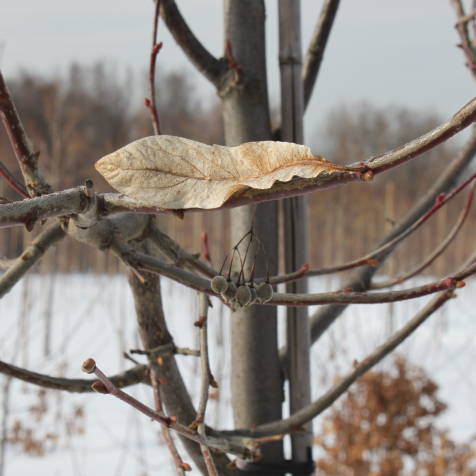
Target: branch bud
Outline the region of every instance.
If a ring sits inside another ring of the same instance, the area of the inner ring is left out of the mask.
[[[108,394],[110,393],[106,386],[103,382],[99,381],[97,381],[93,383],[92,382],[91,387],[95,392],[103,394]]]
[[[84,361],[81,368],[83,372],[90,374],[94,372],[96,368],[96,364],[94,360],[95,359],[89,358],[88,359]]]

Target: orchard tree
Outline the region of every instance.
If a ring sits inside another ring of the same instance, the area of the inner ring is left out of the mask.
[[[416,158],[476,122],[476,97],[470,100],[446,122],[397,148],[343,167],[311,153],[303,144],[303,114],[311,96],[340,1],[325,0],[304,59],[302,55],[299,0],[279,0],[279,33],[281,96],[281,124],[272,130],[265,56],[265,9],[263,0],[224,0],[224,55],[219,59],[210,54],[190,29],[173,0],[156,0],[149,74],[149,94],[146,101],[155,133],[100,159],[95,166],[119,193],[96,193],[91,181],[68,190],[54,190],[42,173],[39,152],[32,147],[4,80],[0,75],[0,110],[23,180],[1,164],[0,174],[23,199],[0,204],[1,227],[23,226],[42,230],[0,278],[0,297],[9,291],[52,245],[65,237],[114,254],[127,266],[129,282],[135,301],[138,329],[149,365],[138,365],[121,374],[107,377],[92,358],[84,362],[82,370],[95,375],[93,379],[69,379],[40,374],[2,362],[0,371],[40,386],[68,391],[110,393],[159,423],[179,474],[189,469],[173,442],[176,435],[181,438],[190,457],[204,474],[312,474],[312,420],[331,406],[361,376],[391,352],[451,298],[468,277],[476,273],[476,255],[471,255],[448,276],[421,286],[399,290],[372,290],[383,286],[373,278],[386,259],[409,236],[463,190],[470,189],[466,209],[470,207],[476,174],[461,180],[476,151],[475,130],[461,150],[421,198],[366,255],[331,267],[311,269],[307,264],[306,193],[359,181],[370,188],[373,177]],[[162,44],[157,42],[157,24],[160,16],[193,65],[214,85],[222,105],[226,146],[210,146],[179,137],[160,135],[160,108],[155,99],[155,66]],[[309,351],[349,304],[397,302],[432,294],[434,299],[316,400],[311,399]],[[201,384],[199,405],[195,409],[174,357],[181,351],[167,327],[160,294],[160,276],[165,276],[197,291],[200,311],[196,324],[200,344]],[[207,334],[207,314],[211,299],[221,299],[231,311],[231,391],[235,430],[222,430],[205,425],[209,388],[218,385],[210,371]],[[229,259],[220,270],[182,248],[161,230],[160,217],[165,214],[207,213],[209,209],[230,209],[232,228]],[[461,0],[453,0],[461,43],[471,73],[476,76],[476,50],[469,26],[474,21],[475,12],[465,13]],[[343,287],[327,293],[308,293],[306,278],[353,269],[355,273]],[[150,408],[126,393],[123,388],[137,383],[150,384],[154,392],[155,408]],[[277,333],[277,306],[286,306],[286,347],[279,349]],[[291,435],[292,459],[284,460],[282,436]],[[386,288],[405,281],[413,272],[385,283]],[[430,257],[418,264],[419,273],[435,259]],[[284,402],[284,382],[289,381],[289,401]],[[275,291],[278,283],[286,283],[286,294]],[[283,403],[289,406],[289,417],[282,418]],[[309,317],[307,308],[318,304],[318,310]]]

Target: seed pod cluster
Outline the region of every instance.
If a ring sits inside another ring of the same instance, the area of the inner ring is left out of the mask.
[[[211,287],[214,292],[221,295],[225,303],[229,305],[233,308],[241,308],[250,306],[256,303],[261,304],[267,303],[273,296],[273,289],[270,283],[266,282],[262,282],[258,284],[251,282],[247,283],[243,283],[238,286],[232,279],[228,278],[228,279],[221,275],[217,275],[211,281]]]

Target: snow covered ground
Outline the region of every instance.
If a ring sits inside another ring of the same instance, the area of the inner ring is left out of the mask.
[[[57,276],[31,275],[11,291],[0,303],[1,328],[0,335],[0,359],[47,374],[83,378],[80,367],[84,359],[92,356],[106,373],[115,373],[133,365],[122,357],[122,351],[139,346],[135,328],[132,297],[124,276],[67,274]],[[10,428],[17,419],[25,427],[30,426],[40,438],[48,433],[60,435],[58,440],[50,439],[45,457],[27,455],[16,445],[6,445],[4,475],[72,475],[136,476],[175,474],[164,446],[157,446],[158,434],[157,427],[146,418],[113,397],[94,394],[73,394],[48,391],[46,400],[48,409],[40,419],[30,406],[38,402],[36,387],[12,380],[8,394],[9,410],[7,422]],[[441,426],[449,428],[456,439],[465,439],[476,432],[476,402],[474,398],[476,374],[473,370],[476,359],[476,308],[473,296],[476,291],[476,280],[457,292],[459,297],[434,316],[398,349],[414,363],[423,366],[440,386],[439,396],[450,405],[440,422]],[[360,359],[423,306],[427,297],[416,301],[387,305],[363,305],[350,307],[344,315],[312,350],[313,393],[316,397],[329,386],[334,376],[349,371],[354,359]],[[212,367],[221,388],[220,401],[212,401],[208,409],[208,423],[219,428],[231,427],[228,386],[229,359],[226,353],[229,317],[220,304],[216,301],[210,317],[210,338]],[[178,346],[197,348],[197,331],[193,324],[197,316],[197,302],[195,293],[168,280],[163,280],[164,303],[168,324]],[[179,357],[179,362],[192,394],[198,395],[198,358]],[[65,428],[63,415],[70,416],[78,404],[85,407],[84,435],[77,435],[73,428]],[[150,390],[140,385],[126,390],[147,403],[152,403]],[[328,280],[316,279],[310,282],[313,291],[324,291],[333,284]],[[5,377],[0,377],[1,398],[5,401]],[[413,285],[431,280],[419,278]],[[47,338],[48,321],[51,332]],[[382,365],[388,365],[389,358]]]

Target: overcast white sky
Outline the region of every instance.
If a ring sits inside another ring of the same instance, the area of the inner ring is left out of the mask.
[[[474,83],[465,68],[462,52],[455,46],[458,40],[454,27],[454,12],[446,0],[342,0],[316,89],[306,120],[307,141],[333,105],[343,102],[366,100],[382,105],[395,104],[427,108],[448,117],[474,95]],[[72,61],[91,62],[106,60],[120,66],[130,66],[137,72],[145,71],[148,59],[153,4],[152,0],[83,0],[79,1],[57,0],[1,0],[0,31],[0,65],[8,78],[22,67],[39,72],[64,71]],[[223,41],[221,0],[177,0],[179,7],[199,38],[217,56],[221,54]],[[158,67],[165,69],[181,68],[189,70],[199,90],[205,93],[213,91],[188,62],[162,24],[159,30],[159,39],[164,41],[164,48],[160,54]],[[277,39],[276,0],[267,0],[268,22],[267,46],[271,98],[276,104],[279,96],[279,82],[277,56]],[[314,0],[302,0],[303,44],[305,48],[323,2]]]

